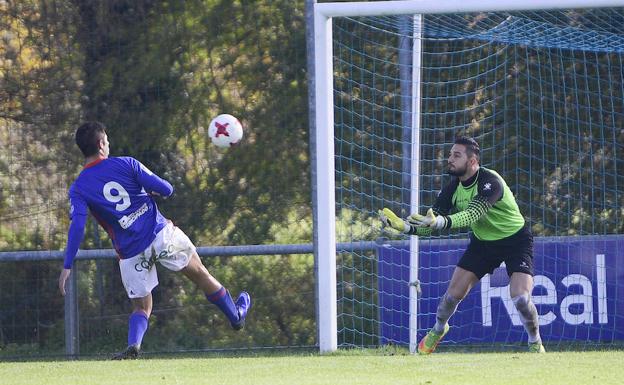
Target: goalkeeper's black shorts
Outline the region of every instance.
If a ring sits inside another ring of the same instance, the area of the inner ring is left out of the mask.
[[[485,241],[475,238],[472,233],[470,237],[470,242],[466,250],[457,265],[462,268],[472,272],[480,279],[486,274],[491,273],[505,261],[508,276],[515,272],[521,272],[533,276],[533,236],[527,223],[526,225],[513,235],[499,240],[491,241]]]

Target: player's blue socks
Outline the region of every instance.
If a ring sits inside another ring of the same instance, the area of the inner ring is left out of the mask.
[[[229,321],[233,324],[239,322],[239,313],[237,308],[233,301],[229,292],[223,286],[218,290],[211,294],[206,294],[206,298],[212,303],[216,305],[227,317]]]
[[[144,335],[148,328],[149,321],[147,315],[142,311],[137,311],[132,313],[129,319],[128,346],[134,345],[140,347]]]

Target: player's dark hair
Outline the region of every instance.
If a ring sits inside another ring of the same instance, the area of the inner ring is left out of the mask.
[[[106,127],[101,122],[94,121],[84,123],[77,128],[75,135],[75,140],[77,145],[85,157],[88,157],[97,154],[99,150],[99,141],[105,136]]]
[[[465,136],[460,137],[456,138],[454,144],[459,144],[464,145],[466,149],[466,153],[469,157],[474,156],[476,157],[478,162],[480,161],[480,149],[479,145],[476,140],[471,137]]]

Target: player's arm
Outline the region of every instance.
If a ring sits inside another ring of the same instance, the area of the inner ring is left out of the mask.
[[[450,213],[452,206],[452,197],[459,183],[458,178],[453,178],[453,180],[445,186],[439,193],[433,206],[428,210],[428,214],[431,213],[436,217],[445,218]],[[410,225],[410,229],[409,234],[415,234],[419,236],[429,236],[434,228],[430,226],[423,226],[420,222],[421,216],[418,214],[412,214],[407,218]]]
[[[500,180],[496,176],[478,181],[477,194],[469,203],[467,208],[460,212],[448,216],[448,222],[446,228],[460,228],[470,226],[486,215],[489,210],[503,197],[503,186]]]
[[[87,219],[87,206],[83,199],[70,188],[70,202],[71,208],[70,213],[71,217],[71,221],[68,232],[68,236],[63,267],[59,277],[59,288],[62,295],[65,296],[65,283],[71,273],[71,271],[75,257],[84,236],[84,232]]]
[[[490,210],[493,204],[486,198],[477,194],[469,203],[468,207],[462,211],[451,215],[447,217],[448,221],[445,227],[452,229],[456,228],[469,227],[483,217]]]
[[[149,194],[167,197],[171,196],[174,190],[172,185],[167,181],[154,173],[141,163],[135,159],[131,159],[135,162],[133,166],[138,182]]]
[[[469,202],[468,206],[465,210],[449,215],[438,215],[430,210],[425,216],[417,215],[414,221],[417,226],[428,227],[438,229],[452,229],[466,227],[470,226],[483,217],[492,207],[496,202],[502,198],[503,190],[502,183],[496,178],[489,178],[479,182],[477,195]]]
[[[432,227],[420,225],[413,217],[419,215],[414,214],[405,219],[400,218],[388,208],[384,208],[383,210],[379,210],[378,214],[383,225],[391,228],[399,232],[410,235],[425,236],[429,236],[432,232]],[[431,208],[428,212],[432,212]]]
[[[389,209],[385,208],[379,212],[379,214],[383,224],[396,230],[411,235],[428,236],[432,233],[432,228],[423,226],[419,226],[414,222],[412,218],[415,215],[411,215],[405,220],[401,219]],[[454,180],[442,189],[438,195],[435,203],[430,210],[434,212],[438,215],[447,214],[451,207],[451,198],[457,185],[456,181]]]

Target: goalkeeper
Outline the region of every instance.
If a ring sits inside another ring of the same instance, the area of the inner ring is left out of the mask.
[[[485,274],[491,273],[504,261],[510,280],[510,295],[528,334],[529,351],[541,353],[545,352],[540,336],[537,310],[531,299],[533,284],[533,240],[531,232],[522,215],[511,191],[501,176],[494,171],[480,166],[479,159],[480,150],[477,141],[468,137],[461,137],[455,140],[448,159],[448,172],[453,178],[440,192],[434,205],[425,215],[413,214],[404,221],[386,207],[379,212],[383,224],[406,234],[430,235],[433,230],[451,229],[468,227],[472,229],[469,245],[455,268],[448,288],[437,308],[435,325],[418,344],[418,352],[423,355],[432,353],[449,329],[448,320],[471,289]]]

